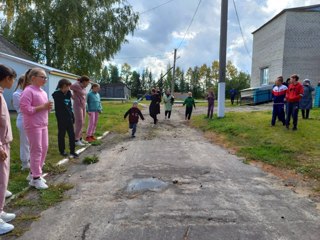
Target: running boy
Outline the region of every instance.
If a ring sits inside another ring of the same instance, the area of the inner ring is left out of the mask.
[[[138,102],[135,101],[133,104],[132,108],[131,108],[125,113],[124,118],[125,119],[129,114],[129,128],[132,129],[132,133],[131,137],[134,138],[135,136],[135,134],[139,117],[139,115],[141,119],[144,120],[144,117],[141,112],[137,106],[138,106]]]
[[[65,135],[67,131],[69,139],[70,157],[75,158],[80,157],[75,152],[75,136],[73,124],[74,124],[74,115],[72,111],[71,93],[70,89],[71,83],[68,79],[61,79],[58,83],[56,91],[52,94],[53,100],[54,98],[55,111],[58,127],[58,145],[60,154],[65,157],[69,155],[65,151]]]

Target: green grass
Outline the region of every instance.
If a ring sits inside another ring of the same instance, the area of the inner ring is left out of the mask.
[[[216,118],[213,120],[206,119],[203,115],[193,117],[192,125],[199,128],[208,133],[212,132],[218,135],[227,146],[237,149],[238,155],[242,156],[249,160],[256,160],[264,162],[280,168],[292,169],[308,176],[320,180],[320,144],[319,140],[320,130],[320,109],[314,109],[310,111],[312,119],[306,120],[299,118],[298,123],[298,131],[287,130],[281,123],[277,122],[276,127],[270,127],[271,119],[271,111],[257,112],[233,112],[227,113],[225,117],[220,119]]]
[[[132,103],[110,102],[103,102],[103,113],[99,116],[99,120],[97,125],[96,136],[102,135],[106,131],[111,131],[121,133],[127,132],[128,128],[128,120],[124,120],[123,117],[124,113],[132,106]],[[28,182],[26,180],[28,173],[27,171],[21,172],[21,164],[19,156],[19,134],[18,130],[16,126],[16,114],[11,114],[11,121],[13,133],[13,141],[11,144],[11,167],[9,185],[9,190],[16,194],[28,186]],[[58,174],[65,171],[65,167],[57,167],[55,166],[58,161],[62,159],[60,155],[58,150],[57,133],[57,125],[56,118],[54,113],[49,113],[49,147],[47,157],[45,163],[44,172],[47,172],[51,174]],[[68,151],[68,138],[66,135],[66,151]],[[101,143],[98,141],[94,144],[98,145]],[[83,136],[85,139],[85,132]]]
[[[92,155],[94,156],[88,156],[83,159],[83,163],[85,164],[89,164],[87,165],[97,163],[99,161],[99,157],[96,155]]]

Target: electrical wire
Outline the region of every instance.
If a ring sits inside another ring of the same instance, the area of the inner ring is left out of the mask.
[[[187,34],[194,20],[195,16],[196,15],[199,8],[200,4],[202,0],[199,0],[198,4],[192,18],[190,23],[184,35],[184,36],[177,49],[179,49],[184,41]]]
[[[170,0],[154,7],[144,11],[139,14],[141,15],[154,10],[163,6],[164,5],[165,5],[175,0]]]
[[[239,27],[243,41],[244,46],[249,57],[252,58],[252,57],[248,49],[244,36],[241,25],[237,9],[235,2],[235,0],[233,0],[233,4],[235,11]]]

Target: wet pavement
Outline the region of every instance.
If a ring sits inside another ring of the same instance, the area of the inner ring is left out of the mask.
[[[61,176],[59,180],[73,183],[75,187],[68,193],[70,198],[62,203],[43,212],[40,220],[33,223],[30,230],[19,239],[42,239],[51,240],[78,239],[145,240],[149,239],[156,240],[176,239],[181,240],[243,239],[256,240],[320,240],[320,214],[315,207],[315,203],[294,193],[289,189],[284,187],[280,180],[263,172],[259,168],[244,164],[242,160],[222,148],[207,141],[199,131],[189,128],[176,109],[171,120],[165,120],[161,117],[158,126],[153,127],[151,120],[144,111],[146,121],[139,123],[135,140],[131,139],[129,133],[125,136],[108,136],[99,155],[100,162],[87,166],[81,165],[70,167],[67,173]]]

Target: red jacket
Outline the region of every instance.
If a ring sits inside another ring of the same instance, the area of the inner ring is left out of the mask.
[[[303,86],[302,86],[298,81],[297,84],[290,84],[286,93],[286,101],[289,102],[299,102],[302,96],[303,96],[304,90]]]

